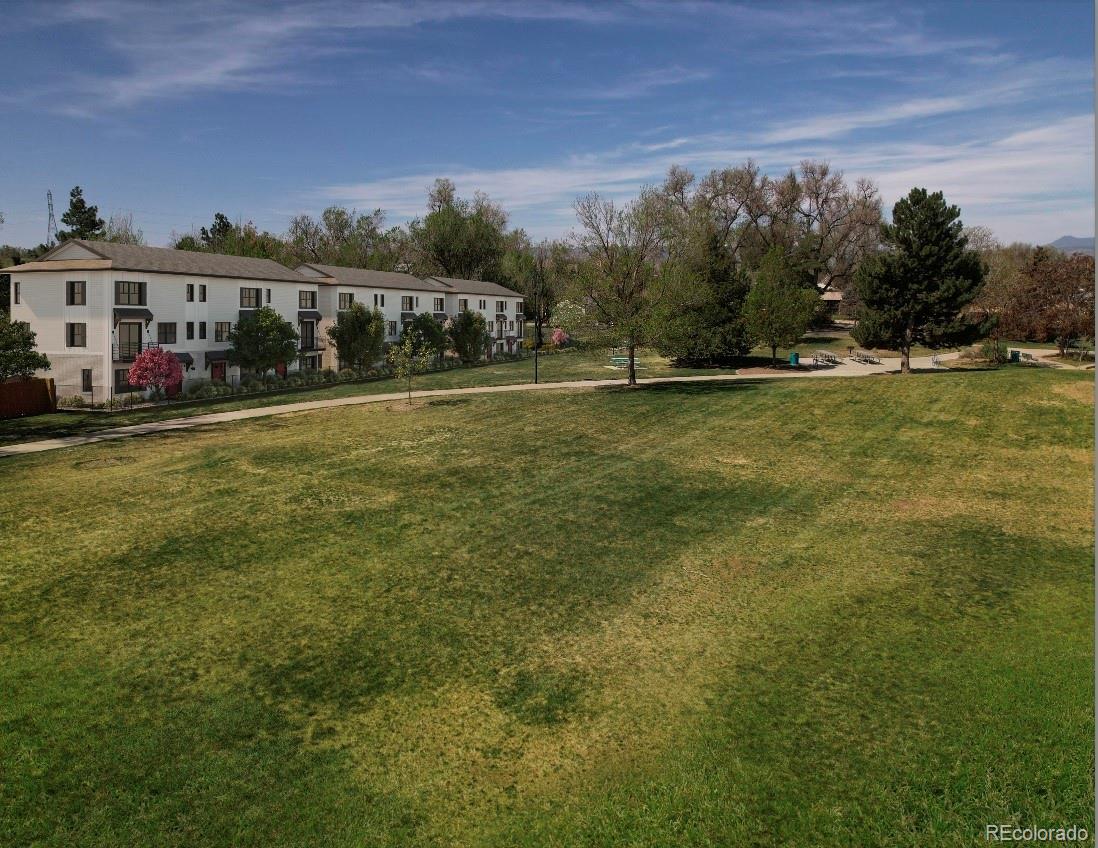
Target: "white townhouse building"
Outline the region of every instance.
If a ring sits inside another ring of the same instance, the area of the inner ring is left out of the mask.
[[[46,375],[54,378],[59,396],[80,394],[90,401],[101,402],[108,394],[131,391],[126,378],[131,363],[147,347],[161,347],[174,352],[184,366],[184,385],[197,379],[230,380],[238,376],[238,369],[227,362],[228,332],[244,312],[270,305],[300,331],[300,358],[284,367],[320,367],[325,347],[319,332],[321,318],[318,282],[270,260],[74,239],[63,242],[32,262],[3,269],[11,277],[11,320],[27,322],[35,333],[38,350],[49,357],[52,367]]]
[[[444,287],[447,292],[447,312],[453,315],[466,310],[479,311],[484,317],[494,340],[495,352],[518,352],[521,348],[524,329],[523,298],[521,294],[494,282],[438,277],[428,278]]]
[[[384,314],[387,327],[386,342],[398,341],[404,325],[418,313],[429,312],[441,323],[465,310],[481,311],[493,336],[495,352],[516,352],[520,349],[523,332],[523,299],[521,294],[495,283],[436,277],[421,279],[410,274],[369,270],[313,263],[297,266],[297,272],[320,283],[320,307],[324,318],[321,324],[322,332],[335,320],[338,310],[348,308],[352,302],[361,302],[369,308],[376,307]],[[323,363],[334,368],[338,364],[333,354]]]
[[[453,312],[447,310],[446,295],[448,290],[434,281],[421,279],[411,274],[363,269],[314,263],[297,266],[296,272],[318,284],[320,295],[320,310],[323,316],[320,326],[321,337],[327,339],[326,331],[334,322],[339,310],[349,308],[355,301],[369,308],[377,308],[383,313],[386,324],[385,342],[397,342],[405,324],[420,313],[431,313],[442,324]],[[331,351],[322,363],[327,367],[339,367],[337,352]]]

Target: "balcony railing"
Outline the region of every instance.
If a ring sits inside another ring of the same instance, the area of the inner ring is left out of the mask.
[[[144,350],[160,347],[159,343],[145,342],[125,342],[117,343],[112,345],[112,360],[118,362],[132,362]]]
[[[303,353],[321,352],[326,350],[326,345],[315,339],[304,338],[300,340],[298,350]]]

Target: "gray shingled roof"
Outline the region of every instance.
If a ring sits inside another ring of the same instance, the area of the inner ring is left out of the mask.
[[[393,289],[415,290],[444,293],[447,289],[430,279],[424,280],[410,274],[395,272],[380,271],[315,263],[304,263],[304,266],[314,269],[334,279],[341,285]]]
[[[521,293],[514,291],[494,282],[469,280],[439,277],[433,277],[432,279],[438,282],[449,290],[457,293],[466,294],[507,297],[523,297]]]
[[[112,269],[200,276],[242,278],[303,283],[315,282],[270,259],[224,255],[173,249],[75,239],[73,241],[105,259],[110,260]],[[42,262],[44,257],[39,257],[38,262]]]

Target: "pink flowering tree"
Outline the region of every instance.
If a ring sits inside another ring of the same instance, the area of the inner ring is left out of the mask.
[[[140,353],[136,358],[128,373],[128,381],[130,385],[144,387],[153,391],[155,397],[161,397],[167,387],[181,382],[183,377],[181,364],[172,352],[159,348],[148,348]]]
[[[557,327],[552,330],[551,337],[551,343],[555,346],[564,346],[569,340],[569,335],[564,329]]]

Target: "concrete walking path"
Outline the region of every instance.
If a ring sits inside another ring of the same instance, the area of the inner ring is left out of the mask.
[[[34,453],[136,436],[160,433],[276,415],[356,405],[401,401],[407,399],[407,393],[393,392],[285,404],[205,414],[118,427],[76,435],[0,446],[0,458]],[[858,377],[899,371],[899,358],[883,359],[880,365],[869,365],[844,359],[840,365],[821,369],[778,371],[772,373],[726,374],[674,377],[637,378],[640,385],[700,382],[831,377]],[[412,391],[412,399],[509,392],[569,389],[586,389],[626,385],[625,378],[604,379],[541,383],[530,383]],[[912,369],[934,369],[931,356],[911,358]],[[958,353],[946,353],[939,356],[940,360],[955,359]]]

